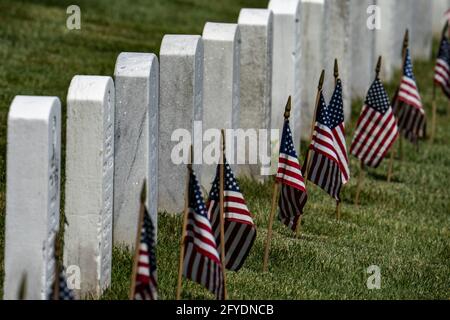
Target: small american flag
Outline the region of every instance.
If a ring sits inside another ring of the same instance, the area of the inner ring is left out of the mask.
[[[450,45],[447,37],[443,36],[441,40],[437,59],[435,69],[434,80],[435,84],[441,87],[445,95],[450,99]]]
[[[157,291],[157,274],[156,259],[155,236],[155,232],[152,220],[146,208],[145,207],[141,230],[137,266],[135,277],[135,290],[133,295],[135,300],[157,300],[158,296]]]
[[[222,266],[216,242],[204,202],[202,197],[201,190],[194,172],[190,170],[188,197],[188,213],[186,231],[186,235],[184,241],[185,250],[183,272],[185,277],[204,286],[219,299],[224,299],[224,282]]]
[[[349,152],[368,166],[376,168],[380,163],[394,142],[398,135],[398,130],[396,120],[392,110],[388,96],[380,80],[377,78],[372,84],[369,90],[357,124],[350,150]]]
[[[52,286],[48,295],[48,300],[75,300],[75,297],[73,291],[68,287],[67,282],[67,281],[64,269],[59,272],[58,279],[54,279],[54,281],[58,281],[57,286],[58,284],[58,292],[57,297],[55,297],[54,286]]]
[[[253,245],[256,235],[256,228],[243,196],[229,164],[225,160],[224,185],[224,215],[225,257],[226,268],[230,270],[237,271],[241,268]],[[208,207],[208,215],[212,223],[212,227],[220,253],[220,171],[221,165],[218,165],[215,179],[211,190],[209,194]]]
[[[281,184],[281,190],[278,204],[279,208],[279,220],[289,228],[294,231],[296,230],[299,219],[303,211],[303,208],[307,200],[307,194],[304,179],[302,175],[301,168],[294,145],[288,119],[287,118],[284,122],[279,154],[278,167],[276,178],[277,182]]]
[[[346,149],[343,104],[341,79],[338,80],[329,106],[326,106],[322,93],[320,93],[319,104],[316,117],[316,122],[309,152],[312,152],[311,161],[311,165],[307,165],[308,171],[308,179],[323,189],[338,201],[340,201],[339,195],[341,187],[349,180],[349,174],[348,159]]]
[[[418,139],[424,136],[425,132],[425,128],[426,118],[421,99],[413,72],[413,67],[410,55],[409,48],[407,48],[406,53],[405,62],[403,70],[403,76],[398,90],[396,96],[394,104],[394,112],[398,120],[398,126],[404,137],[413,143],[417,143]]]

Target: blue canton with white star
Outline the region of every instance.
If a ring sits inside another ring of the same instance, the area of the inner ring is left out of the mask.
[[[189,196],[189,207],[193,209],[196,214],[203,216],[207,218],[207,211],[204,202],[199,184],[195,174],[191,169],[190,177]]]
[[[289,120],[285,120],[284,124],[283,129],[282,137],[280,147],[280,153],[286,154],[287,155],[291,157],[297,158],[297,154],[293,143],[292,134],[289,124]]]
[[[238,184],[232,171],[230,166],[225,159],[224,186],[224,190],[227,191],[240,192],[240,189]],[[218,201],[220,196],[219,194],[220,172],[220,166],[218,166],[216,171],[216,175],[213,184],[212,188],[209,195],[209,199],[211,200]]]
[[[440,49],[439,47],[438,59],[442,59],[443,60],[450,66],[450,45],[447,38],[444,37],[441,42]]]
[[[343,102],[342,93],[342,84],[340,79],[338,79],[337,82],[331,101],[327,109],[328,109],[329,123],[327,126],[331,129],[333,129],[341,124],[344,120]]]
[[[409,48],[407,48],[406,51],[406,56],[405,60],[404,69],[403,71],[405,76],[415,81],[415,78],[413,72],[413,67],[410,55]]]
[[[380,80],[377,78],[372,84],[368,92],[365,103],[368,106],[374,109],[378,112],[383,114],[389,109],[390,105],[389,97],[388,96]]]
[[[328,126],[329,126],[329,117],[326,103],[323,95],[321,91],[320,94],[318,108],[316,117],[316,121],[323,125]]]

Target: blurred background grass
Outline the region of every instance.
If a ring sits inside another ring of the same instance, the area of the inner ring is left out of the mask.
[[[250,255],[241,271],[227,274],[229,297],[236,299],[448,299],[450,290],[450,193],[447,183],[450,173],[450,126],[446,100],[438,93],[438,129],[435,144],[421,143],[418,152],[410,144],[404,143],[405,158],[403,162],[395,161],[393,184],[386,184],[387,160],[376,170],[371,169],[367,172],[358,208],[353,202],[359,165],[355,159],[350,157],[352,178],[342,191],[344,201],[340,221],[335,220],[335,202],[319,189],[309,183],[309,196],[299,240],[277,222],[271,247],[269,273],[262,274],[262,259],[273,181],[261,185],[241,179],[241,186],[258,227],[258,236]],[[267,7],[267,0],[236,0],[220,1],[198,0],[120,0],[75,1],[82,11],[82,28],[79,32],[66,30],[66,9],[74,1],[58,0],[1,0],[0,5],[0,269],[0,291],[3,285],[3,266],[6,166],[6,130],[8,107],[16,94],[59,96],[62,101],[64,118],[67,89],[73,74],[112,75],[117,56],[121,51],[158,52],[163,35],[172,33],[201,34],[205,21],[236,22],[241,7]],[[174,299],[182,217],[162,214],[159,221],[158,258],[158,273],[161,299]],[[124,248],[114,248],[112,286],[104,295],[103,299],[127,299],[132,257]],[[429,116],[432,92],[433,61],[415,61],[415,74]],[[373,264],[381,268],[381,290],[368,290],[366,268]],[[193,283],[184,281],[183,297],[195,299],[213,298],[207,291]],[[362,101],[354,101],[352,119],[347,131],[350,143],[354,123],[359,113]],[[391,97],[399,76],[398,72],[393,82],[387,85]],[[299,156],[303,159],[306,142]],[[438,46],[435,41],[433,57]]]

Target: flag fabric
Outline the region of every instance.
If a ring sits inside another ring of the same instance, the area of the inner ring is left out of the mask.
[[[417,143],[418,139],[425,135],[425,130],[426,118],[419,92],[413,72],[413,67],[410,55],[409,48],[407,48],[406,51],[405,62],[403,68],[403,76],[399,88],[398,87],[396,98],[394,104],[394,114],[396,115],[398,122],[398,127],[403,136],[413,143]]]
[[[278,203],[279,211],[279,220],[289,228],[294,231],[296,230],[299,219],[303,212],[303,208],[307,200],[307,193],[304,180],[296,151],[293,143],[292,134],[289,123],[289,120],[285,119],[284,123],[280,147],[279,153],[278,168],[276,178],[277,182],[281,184],[281,190]]]
[[[72,290],[68,288],[67,281],[64,269],[59,272],[58,279],[54,279],[54,281],[58,281],[57,286],[58,284],[58,296],[56,299],[54,292],[54,286],[52,285],[48,295],[48,300],[75,300],[75,296]]]
[[[186,234],[184,240],[185,252],[184,256],[183,275],[187,278],[204,286],[215,295],[217,299],[224,299],[224,282],[222,266],[218,249],[209,218],[208,219],[206,207],[203,200],[201,190],[194,172],[190,170],[189,178],[188,203],[188,213],[186,229]]]
[[[155,236],[155,231],[153,222],[146,208],[145,208],[140,235],[140,239],[138,257],[137,268],[135,276],[135,290],[133,295],[135,300],[157,300],[158,296],[157,291],[157,274],[156,259]]]
[[[252,247],[256,237],[256,227],[241,191],[229,164],[225,160],[224,167],[224,227],[225,249],[225,264],[227,269],[234,271],[238,271],[242,266]],[[208,216],[211,222],[213,231],[219,251],[221,250],[220,227],[220,169],[221,165],[217,166],[216,174],[211,191],[210,190],[207,206]]]
[[[436,63],[435,67],[434,82],[437,85],[441,87],[445,95],[450,99],[450,45],[447,37],[443,36],[441,40]]]
[[[310,164],[306,164],[308,172],[308,179],[320,187],[338,201],[340,201],[339,194],[342,186],[348,182],[350,173],[349,170],[345,139],[345,131],[342,92],[342,84],[340,79],[338,79],[330,104],[327,107],[322,92],[320,94],[315,126],[311,143],[308,151],[312,153],[310,159]]]
[[[394,142],[398,135],[398,130],[396,120],[387,94],[381,81],[377,78],[370,87],[367,95],[366,100],[357,123],[353,139],[350,150],[350,153],[363,162],[367,166],[376,168],[380,163]]]

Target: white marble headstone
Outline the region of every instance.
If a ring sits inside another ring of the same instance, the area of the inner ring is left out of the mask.
[[[301,87],[301,79],[302,75],[301,62],[301,43],[302,39],[301,24],[301,0],[270,0],[268,8],[273,11],[274,18],[273,25],[273,57],[272,80],[272,98],[271,127],[280,130],[280,138],[284,119],[284,109],[289,96],[292,98],[291,127],[296,145],[299,144],[300,139]],[[277,146],[280,140],[272,141],[272,147],[276,158],[278,153]]]
[[[248,129],[254,130],[257,135],[258,131],[255,130],[263,129],[270,130],[270,125],[272,94],[271,88],[272,80],[273,28],[273,15],[270,10],[262,9],[241,9],[238,21],[240,29],[242,42],[241,46],[240,75],[240,89],[241,97],[240,120],[240,127],[245,130]],[[246,143],[245,150],[238,150],[239,155],[245,151],[245,164],[240,165],[240,174],[249,176],[259,181],[265,179],[261,172],[267,165],[262,167],[260,161],[262,158],[257,155],[261,152],[266,154],[260,156],[265,157],[270,150],[270,137],[268,133],[266,141],[258,141],[258,143]],[[250,153],[257,156],[256,163],[254,157],[250,159]],[[265,148],[260,147],[264,142]],[[250,160],[254,163],[249,165]]]
[[[324,67],[324,54],[322,36],[324,20],[324,0],[302,0],[301,9],[301,30],[302,28],[301,61],[301,84],[301,137],[309,143],[308,139],[310,138],[312,120],[315,108],[317,88],[321,72]],[[333,75],[328,71],[327,76],[329,77]]]
[[[192,139],[197,135],[196,141],[201,141],[202,135],[202,129],[194,130],[194,121],[202,121],[203,93],[203,43],[201,37],[196,35],[165,35],[161,43],[160,56],[160,111],[159,172],[159,210],[174,213],[179,213],[183,211],[184,203],[183,195],[185,191],[186,164],[189,160],[189,148],[183,153],[184,163],[173,163],[172,152],[179,141],[172,141],[172,135],[178,129],[186,129],[190,134]],[[195,165],[196,174],[201,177],[200,167]],[[201,156],[201,145],[194,152]]]
[[[433,21],[432,7],[429,1],[417,0],[410,0],[410,6],[412,6],[411,37],[410,36],[411,42],[411,53],[413,58],[418,59],[427,60],[431,58],[432,49],[433,31],[432,32],[433,25]]]
[[[330,100],[335,86],[335,80],[333,76],[334,64],[334,60],[338,58],[339,76],[342,82],[343,92],[344,115],[346,122],[350,120],[351,108],[351,88],[352,84],[351,73],[352,63],[351,59],[352,43],[350,16],[351,3],[350,0],[343,0],[339,1],[331,0],[325,0],[325,8],[324,38],[324,54],[325,78],[323,90],[324,90],[324,96],[327,102]]]
[[[203,132],[209,129],[235,129],[239,127],[240,100],[240,56],[241,38],[239,28],[237,24],[207,22],[204,27],[203,32],[204,57],[203,98]],[[211,165],[204,162],[202,167],[201,184],[209,191],[215,175],[217,164],[220,158],[220,151],[215,156]],[[206,145],[215,143],[215,141],[203,143]],[[228,159],[231,163],[233,159]]]
[[[449,9],[450,9],[450,1],[448,0],[432,0],[430,4],[432,8],[432,25],[433,35],[438,36],[440,36],[445,23],[444,13]],[[428,3],[428,0],[424,2]]]
[[[65,213],[67,221],[64,238],[64,262],[65,266],[74,265],[80,267],[81,277],[80,281],[81,289],[77,294],[83,296],[90,294],[97,297],[110,285],[111,275],[112,233],[113,211],[114,145],[114,119],[115,93],[113,81],[110,77],[100,76],[75,76],[72,80],[68,91],[67,102],[66,178],[65,187]]]
[[[157,223],[158,183],[157,175],[158,171],[158,147],[159,79],[159,69],[157,57],[151,53],[133,53],[123,52],[118,56],[115,68],[115,88],[116,92],[115,121],[114,154],[114,217],[113,238],[115,244],[124,244],[131,248],[135,245],[140,203],[140,192],[145,178],[147,182],[147,208],[156,229]]]
[[[346,84],[351,86],[351,94],[352,98],[364,98],[372,81],[374,80],[375,72],[375,67],[377,59],[375,52],[376,30],[372,30],[368,28],[367,23],[368,16],[367,11],[368,7],[376,4],[376,0],[351,0],[351,13],[350,17],[351,27],[351,42],[352,46],[351,55],[351,83]]]
[[[377,4],[381,10],[381,28],[376,31],[376,56],[382,55],[383,61],[380,75],[386,82],[391,80],[395,70],[400,69],[402,64],[402,48],[404,35],[407,28],[409,28],[412,21],[412,15],[411,2],[407,0],[398,0],[394,1],[388,0],[377,0]]]
[[[46,299],[53,282],[55,265],[54,254],[54,242],[59,226],[60,194],[61,106],[58,97],[16,96],[11,105],[8,118],[6,207],[5,244],[5,266],[4,299],[12,300],[18,299],[22,279],[26,278],[26,287],[25,298],[35,300]]]

